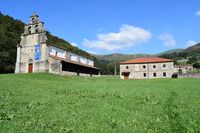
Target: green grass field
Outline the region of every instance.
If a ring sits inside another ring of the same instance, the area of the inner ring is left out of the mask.
[[[19,75],[9,74],[7,75],[0,75],[0,133],[6,133],[25,132],[29,133],[50,132],[57,133],[62,132],[77,133],[114,132],[122,133],[145,132],[200,132],[200,79],[165,79],[143,80],[127,80],[129,81],[120,80],[116,77],[85,78],[83,77],[65,77],[49,74],[25,74]]]

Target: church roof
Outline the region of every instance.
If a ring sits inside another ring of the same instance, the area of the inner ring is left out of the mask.
[[[99,68],[85,64],[77,62],[70,60],[65,59],[55,56],[50,55],[50,57],[57,60],[62,61],[69,63],[78,65],[91,68],[99,70]]]
[[[170,62],[174,62],[174,60],[164,58],[158,57],[146,57],[144,58],[137,58],[125,61],[120,63],[121,64],[136,64],[151,63],[157,63]]]

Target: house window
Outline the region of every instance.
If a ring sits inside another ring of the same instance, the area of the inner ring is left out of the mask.
[[[153,77],[156,77],[156,73],[153,73]]]
[[[153,68],[156,68],[156,65],[153,65]]]
[[[166,66],[166,64],[163,64],[164,69]]]
[[[126,66],[126,69],[129,69],[129,66]]]
[[[146,67],[146,65],[143,65],[143,69],[147,68]]]
[[[163,75],[163,77],[166,77],[166,72],[164,72]]]
[[[143,73],[143,77],[146,77],[146,73]]]

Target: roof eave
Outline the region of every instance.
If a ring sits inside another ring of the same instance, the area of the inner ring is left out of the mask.
[[[162,63],[175,62],[173,61],[165,61],[161,62],[140,62],[136,63],[138,62],[134,63],[131,63],[121,62],[120,65],[131,64],[144,64],[157,63]]]

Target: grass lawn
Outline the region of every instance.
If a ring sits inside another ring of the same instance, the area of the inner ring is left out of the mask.
[[[83,77],[65,77],[49,74],[23,74],[19,75],[11,74],[6,75],[0,75],[0,133],[6,133],[25,132],[29,133],[50,132],[57,133],[62,132],[77,133],[114,132],[122,133],[145,132],[200,132],[200,79],[165,79],[143,80],[127,80],[129,81],[120,80],[116,77],[85,78]]]

